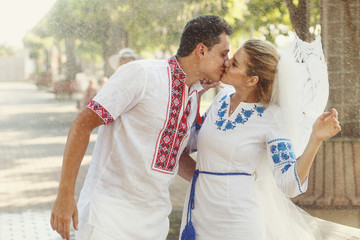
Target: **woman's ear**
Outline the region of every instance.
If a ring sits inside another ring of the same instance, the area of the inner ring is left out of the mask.
[[[253,76],[249,78],[248,81],[248,85],[249,87],[256,86],[256,84],[257,84],[259,80],[258,76]]]

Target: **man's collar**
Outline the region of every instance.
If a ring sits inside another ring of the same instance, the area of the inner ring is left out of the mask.
[[[168,61],[172,74],[173,75],[182,82],[185,83],[186,75],[184,71],[181,68],[175,56],[173,56],[169,58]]]

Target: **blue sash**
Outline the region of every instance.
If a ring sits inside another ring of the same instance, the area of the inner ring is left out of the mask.
[[[188,205],[187,216],[187,221],[183,231],[181,235],[181,240],[195,240],[196,238],[195,233],[195,229],[192,223],[191,218],[191,212],[195,207],[195,185],[199,175],[199,173],[206,174],[223,176],[224,175],[240,175],[251,176],[251,174],[247,173],[233,172],[225,173],[213,172],[203,171],[199,171],[197,168],[194,172],[190,193]]]

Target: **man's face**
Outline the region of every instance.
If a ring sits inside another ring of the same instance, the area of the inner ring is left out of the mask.
[[[201,66],[201,70],[205,78],[212,81],[220,81],[222,75],[224,70],[224,64],[227,59],[228,61],[229,45],[230,45],[229,40],[229,36],[224,33],[223,33],[219,36],[220,38],[220,43],[216,44],[212,47],[210,51],[207,48],[204,53],[204,57]]]

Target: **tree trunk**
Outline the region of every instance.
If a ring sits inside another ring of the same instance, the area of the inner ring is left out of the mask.
[[[343,0],[344,4],[345,15],[346,27],[350,30],[348,31],[351,39],[351,42],[354,43],[348,46],[353,48],[352,51],[355,55],[356,57],[360,57],[357,55],[360,55],[360,45],[359,41],[357,37],[357,27],[354,23],[354,20],[350,10],[349,1],[350,0]]]
[[[104,62],[103,71],[104,72],[104,76],[109,77],[113,74],[114,71],[112,69],[110,65],[108,60],[111,55],[110,52],[110,48],[107,39],[103,39],[102,42],[102,53]]]
[[[293,0],[286,0],[287,6],[289,10],[291,22],[294,29],[299,38],[304,41],[309,41],[310,39],[310,35],[309,31],[310,23],[309,4],[309,0],[299,0],[298,6],[294,5]]]
[[[75,80],[76,73],[77,69],[76,67],[75,50],[75,43],[74,39],[66,39],[65,42],[66,54],[66,58],[67,60],[65,65],[66,71],[65,70],[66,74],[65,80]]]
[[[123,48],[128,47],[128,33],[123,24],[119,23],[115,23],[110,25],[109,32],[109,40],[104,38],[103,43],[103,47],[104,69],[104,75],[108,77],[110,77],[114,72],[114,71],[109,64],[108,60],[111,55],[116,54]]]

